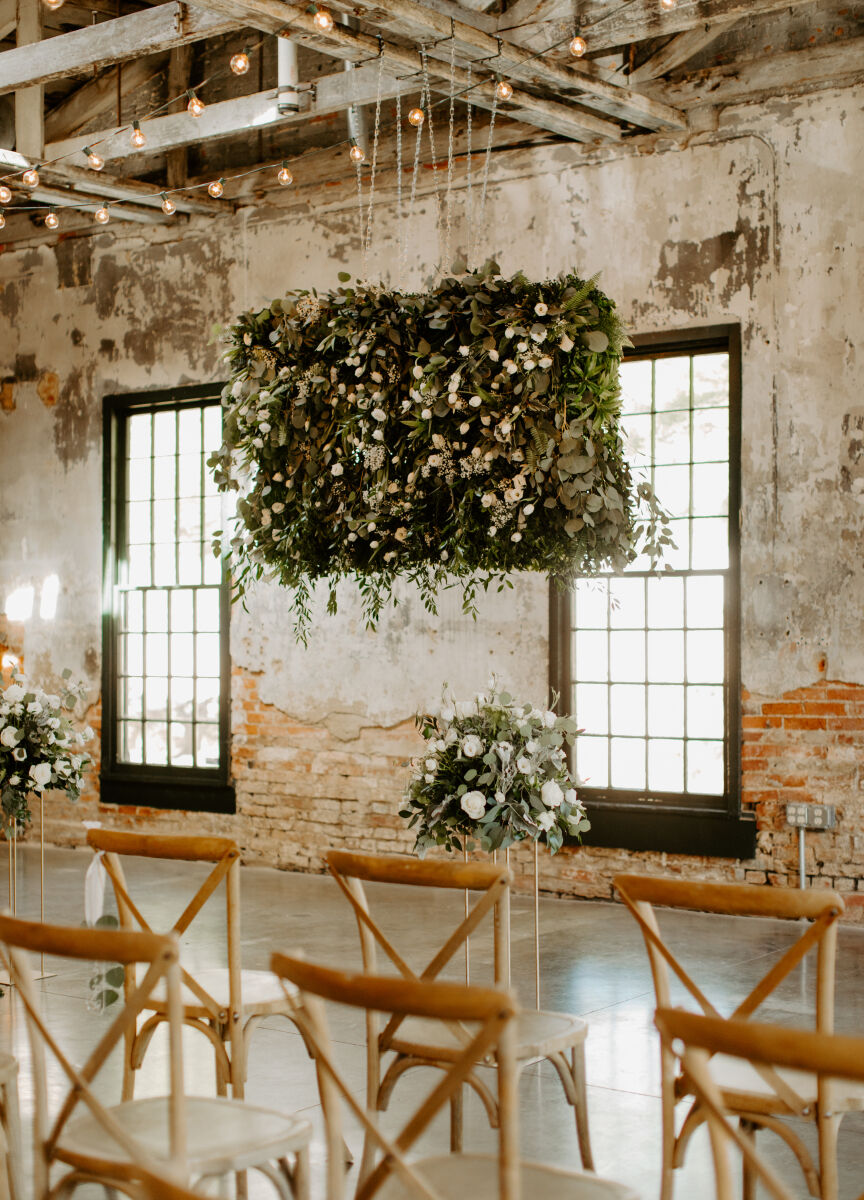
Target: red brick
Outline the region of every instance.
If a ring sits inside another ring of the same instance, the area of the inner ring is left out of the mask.
[[[771,728],[778,728],[782,727],[782,720],[778,717],[756,716],[742,716],[742,728],[745,730],[759,730]]]
[[[864,718],[860,717],[837,717],[828,719],[828,730],[860,731],[864,729]]]
[[[783,721],[784,729],[801,730],[826,730],[826,722],[825,718],[815,717],[810,717],[786,716]]]
[[[803,704],[796,702],[784,701],[766,703],[762,705],[762,711],[763,715],[791,715],[803,713]]]
[[[805,701],[804,706],[805,713],[809,715],[844,715],[846,711],[846,706],[841,702],[809,701]]]

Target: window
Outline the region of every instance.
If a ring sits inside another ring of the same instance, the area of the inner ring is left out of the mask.
[[[205,461],[221,441],[221,408],[217,389],[212,387],[110,397],[105,401],[105,613],[103,623],[103,732],[102,801],[223,812],[234,812],[234,791],[228,784],[228,588],[221,561],[211,553],[212,535],[220,525],[221,500]]]
[[[742,856],[753,852],[754,827],[739,814],[739,667],[738,538],[740,426],[740,355],[737,329],[724,328],[699,334],[641,339],[622,364],[622,431],[635,469],[647,475],[670,516],[677,548],[665,558],[672,571],[651,574],[647,561],[637,560],[625,572],[579,582],[571,595],[558,604],[553,687],[566,697],[584,733],[577,739],[573,757],[593,826],[588,842],[630,848]]]

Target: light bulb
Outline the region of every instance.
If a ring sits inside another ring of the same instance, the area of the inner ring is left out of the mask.
[[[498,100],[503,101],[509,101],[513,95],[513,87],[507,80],[499,80],[496,85],[495,90],[495,94]]]
[[[49,10],[54,11],[63,6],[64,0],[44,0],[45,5]]]
[[[0,211],[0,229],[4,228],[6,224],[5,215]]]
[[[0,184],[0,204],[6,204],[10,202],[12,198],[12,193],[8,186],[4,184]]]
[[[169,196],[168,196],[163,193],[162,206],[161,204],[162,210],[166,215],[172,215],[176,210],[176,206]]]
[[[229,63],[231,71],[236,75],[242,75],[248,72],[250,65],[248,53],[245,49],[243,51],[235,54],[231,57]]]
[[[39,182],[39,176],[37,170],[34,168],[30,168],[22,174],[22,182],[28,187],[35,188]]]
[[[332,15],[328,10],[321,8],[316,8],[313,19],[314,23],[319,30],[323,32],[329,32],[333,29],[334,21]]]
[[[187,106],[187,111],[194,117],[200,117],[205,109],[205,104],[194,92],[190,91],[186,94],[190,97]]]
[[[278,181],[281,186],[290,186],[293,181],[293,175],[284,161],[278,173],[277,177]]]
[[[84,146],[83,152],[87,157],[88,162],[91,168],[98,171],[104,167],[104,159],[94,151],[88,147]]]
[[[577,34],[569,41],[569,53],[575,57],[580,58],[584,56],[587,50],[587,44],[585,40],[582,36]]]
[[[365,158],[365,154],[362,148],[355,142],[353,142],[349,151],[349,156],[352,162],[359,164],[363,162]]]
[[[59,218],[54,210],[50,210],[45,218],[45,226],[53,231],[59,227]]]
[[[425,115],[423,109],[418,107],[413,107],[408,114],[408,120],[410,124],[416,127],[421,127],[425,119]]]
[[[133,122],[133,130],[129,140],[134,148],[140,148],[144,146],[146,142],[146,138],[141,130],[139,122],[137,120]]]
[[[208,185],[208,191],[210,195],[215,198],[220,198],[223,194],[224,186],[224,180],[220,179],[212,182]]]
[[[94,214],[94,218],[96,222],[103,225],[108,223],[110,214],[108,209],[104,205],[97,209]]]
[[[677,6],[677,0],[660,0],[660,8],[666,11],[670,11],[674,10]]]

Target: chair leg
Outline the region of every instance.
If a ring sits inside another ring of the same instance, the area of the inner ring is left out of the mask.
[[[124,1036],[124,1055],[121,1100],[125,1102],[134,1099],[135,1081],[135,1069],[133,1063],[133,1057],[137,1030],[134,1026],[127,1030]]]
[[[837,1200],[838,1192],[837,1146],[839,1127],[839,1118],[830,1114],[822,1115],[820,1111],[817,1122],[819,1153],[819,1176],[821,1188],[820,1195],[822,1200]]]
[[[218,1096],[226,1097],[228,1093],[229,1076],[226,1071],[217,1049],[215,1052],[214,1065],[215,1063],[215,1081],[216,1091]],[[226,1027],[215,1021],[211,1021],[210,1024],[216,1035],[222,1041],[223,1047],[225,1043]]]
[[[757,1177],[752,1165],[745,1156],[742,1163],[742,1200],[756,1200],[756,1193]],[[739,1119],[739,1129],[742,1135],[755,1145],[755,1140],[757,1125],[743,1117]]]
[[[450,1101],[450,1150],[454,1153],[462,1152],[463,1144],[463,1123],[464,1101],[463,1088],[461,1084],[454,1093]]]
[[[310,1151],[307,1145],[296,1152],[294,1166],[292,1171],[286,1163],[284,1168],[290,1180],[294,1200],[310,1200]]]
[[[574,1108],[578,1140],[582,1165],[585,1170],[591,1171],[595,1170],[589,1132],[584,1041],[571,1049],[571,1066],[576,1096]]]
[[[3,1104],[5,1125],[7,1162],[6,1167],[9,1188],[12,1200],[22,1200],[25,1195],[22,1158],[23,1148],[20,1120],[17,1077],[8,1080],[3,1090]]]
[[[675,1117],[674,1076],[668,1079],[664,1068],[661,1089],[662,1123],[662,1151],[660,1200],[672,1200],[674,1188],[675,1132]]]

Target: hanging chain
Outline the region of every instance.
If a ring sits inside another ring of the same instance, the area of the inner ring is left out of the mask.
[[[456,43],[454,39],[451,45],[450,74],[450,90],[448,136],[446,199],[446,223],[442,261],[442,269],[445,273],[450,269],[451,263],[452,231],[452,190],[454,159],[454,127],[455,105],[455,75]]]
[[[396,79],[396,162],[397,180],[396,184],[397,198],[397,250],[398,256],[397,285],[400,289],[404,289],[405,283],[405,245],[403,199],[403,162],[402,129],[401,78]]]
[[[472,73],[472,65],[470,61],[467,66],[466,90],[467,94],[467,125],[466,129],[467,145],[467,159],[466,170],[467,178],[466,197],[467,243],[466,253],[468,266],[472,266],[473,258],[473,251],[472,247],[474,226],[473,219],[472,164],[472,105],[471,101]]]
[[[425,45],[421,48],[422,80],[422,95],[421,104],[424,108],[428,125],[428,132],[431,160],[432,177],[436,208],[439,260],[442,256],[442,238],[443,220],[442,203],[438,183],[437,160],[432,114],[433,110],[429,77],[427,52]]]
[[[495,122],[497,110],[497,92],[493,96],[490,120],[488,139],[485,157],[480,208],[480,219],[485,224],[488,182]]]
[[[364,204],[362,187],[361,160],[354,163],[356,173],[360,247],[364,282],[367,276],[367,265],[364,252]],[[356,99],[357,95],[356,64],[350,72],[352,101],[349,107],[349,132],[353,134],[357,126],[357,108]],[[352,146],[355,144],[352,137]]]
[[[416,132],[415,146],[412,177],[409,206],[409,221],[414,221],[416,196],[419,172],[419,165],[423,127],[422,121],[417,127]],[[405,251],[406,268],[407,266],[407,226],[405,236],[406,240]],[[421,92],[421,107],[425,96]],[[423,53],[425,54],[425,47]]]
[[[369,276],[369,260],[373,228],[373,210],[379,142],[383,72],[383,54],[379,60],[372,155],[367,218],[363,246],[364,277],[368,280]]]

